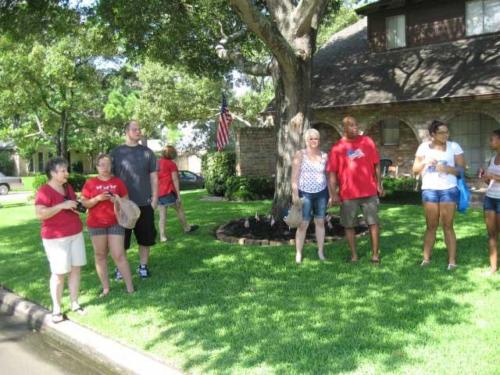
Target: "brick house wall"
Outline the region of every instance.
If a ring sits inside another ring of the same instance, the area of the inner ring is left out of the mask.
[[[380,122],[375,124],[368,128],[365,134],[373,139],[378,148],[381,159],[390,159],[393,163],[394,166],[398,165],[398,174],[412,174],[412,167],[414,156],[418,147],[419,143],[412,129],[403,122],[400,121],[399,126],[399,143],[392,145],[384,145],[382,134],[382,130]]]
[[[275,175],[276,163],[275,151],[276,149],[276,141],[275,132],[273,127],[242,127],[237,130],[236,137],[236,172],[238,176],[251,176],[268,177]]]

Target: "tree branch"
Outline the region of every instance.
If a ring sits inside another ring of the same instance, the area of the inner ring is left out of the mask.
[[[295,34],[298,36],[303,35],[308,33],[311,27],[317,28],[317,22],[324,10],[327,4],[327,0],[301,0],[293,12],[292,17],[292,22],[295,26]]]
[[[255,76],[268,76],[271,74],[270,69],[270,64],[254,62],[249,61],[240,51],[236,49],[232,50],[227,48],[227,45],[245,35],[247,31],[244,29],[238,31],[228,36],[224,31],[222,24],[219,22],[222,38],[216,46],[215,49],[217,54],[220,59],[233,62],[241,71],[247,74]]]
[[[252,127],[252,125],[251,123],[240,116],[237,115],[232,112],[231,111],[231,116],[235,119],[236,119],[242,123],[249,127]]]
[[[51,111],[58,115],[62,115],[62,112],[55,109],[48,101],[46,97],[45,93],[41,84],[33,75],[28,72],[26,74],[28,75],[30,80],[37,86],[40,93],[41,98],[46,107]]]
[[[216,47],[216,52],[219,58],[223,60],[231,61],[243,72],[250,75],[257,76],[271,76],[270,66],[271,67],[270,63],[265,63],[251,62],[246,59],[240,51],[233,50],[229,50],[222,44],[218,44]]]
[[[293,11],[293,6],[290,0],[266,0],[267,7],[271,15],[274,20],[279,26],[282,31],[285,28],[290,28],[286,24],[286,20]]]
[[[252,31],[264,42],[273,53],[276,58],[284,69],[290,65],[289,60],[295,59],[294,52],[290,44],[283,35],[282,30],[277,29],[275,22],[274,24],[257,9],[250,0],[230,0],[230,4],[233,9],[240,18],[247,26]]]

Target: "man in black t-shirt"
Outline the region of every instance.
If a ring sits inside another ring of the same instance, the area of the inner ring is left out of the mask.
[[[140,277],[145,278],[149,277],[148,261],[150,249],[155,243],[156,235],[156,231],[154,223],[154,212],[158,203],[158,192],[157,194],[158,180],[156,166],[156,158],[152,150],[138,143],[142,137],[141,131],[138,121],[132,120],[126,125],[125,130],[126,141],[124,145],[120,145],[111,151],[112,161],[113,159],[112,170],[113,174],[123,180],[128,190],[129,198],[140,207],[141,214],[136,224],[134,229],[126,229],[125,236],[125,249],[130,248],[132,230],[139,245],[140,264],[137,270]],[[121,278],[119,271],[115,270],[117,280]]]

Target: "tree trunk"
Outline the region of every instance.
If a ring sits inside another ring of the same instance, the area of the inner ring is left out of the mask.
[[[58,144],[59,146],[57,151],[59,155],[65,159],[66,160],[68,160],[68,118],[66,110],[63,110],[60,117],[60,123],[59,140]]]
[[[275,191],[272,209],[272,215],[279,220],[285,216],[291,201],[291,168],[294,154],[303,147],[303,133],[309,127],[311,85],[312,59],[301,59],[297,58],[288,69],[278,68],[273,72],[273,79],[275,83],[275,108],[276,112],[275,123],[277,145],[276,156],[276,174]]]

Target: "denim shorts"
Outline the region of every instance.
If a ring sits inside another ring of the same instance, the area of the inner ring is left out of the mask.
[[[302,201],[302,213],[304,221],[310,221],[314,213],[314,218],[323,219],[325,218],[329,198],[328,189],[325,189],[319,192],[315,193],[310,193],[304,192],[299,190],[299,196]]]
[[[484,211],[495,211],[496,214],[500,214],[500,199],[499,199],[486,196],[484,198],[483,207]]]
[[[125,232],[125,228],[124,228],[117,224],[107,227],[88,227],[88,231],[91,237],[93,236],[102,235],[115,235],[124,236]]]
[[[453,188],[441,190],[428,189],[422,190],[422,202],[435,203],[457,203],[459,198],[459,192],[457,187],[453,187]]]
[[[175,192],[172,192],[164,196],[159,197],[159,205],[166,206],[170,206],[174,205],[177,201],[177,196]]]

